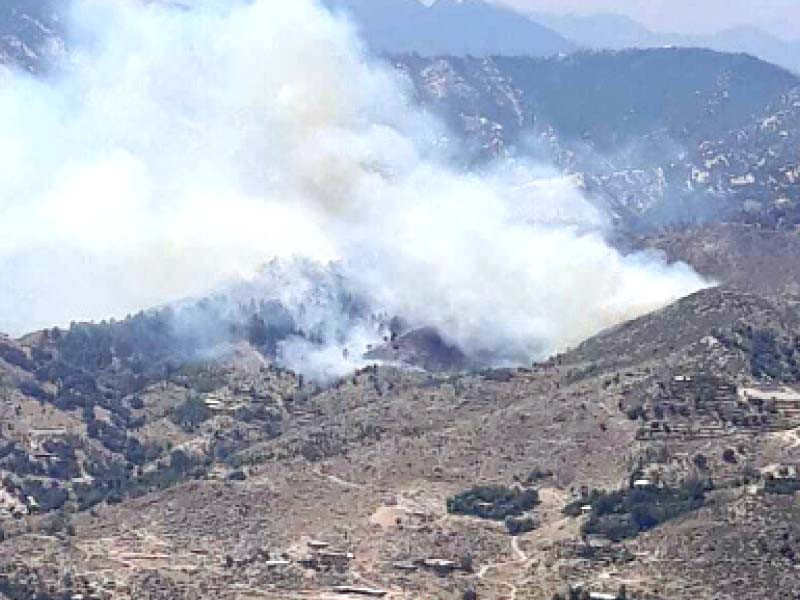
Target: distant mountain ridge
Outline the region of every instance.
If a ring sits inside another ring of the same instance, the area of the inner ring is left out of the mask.
[[[522,13],[480,0],[438,0],[432,3],[419,0],[323,0],[323,4],[334,10],[346,12],[357,25],[368,44],[378,53],[416,53],[426,56],[445,54],[459,56],[548,56],[580,49],[601,49],[654,48],[666,46],[706,48],[723,52],[744,52],[791,70],[800,74],[800,41],[787,41],[754,27],[744,26],[728,29],[712,35],[691,35],[655,32],[627,16],[611,13],[600,13],[589,15],[562,15],[542,12]]]
[[[600,13],[592,15],[560,15],[538,12],[530,15],[532,19],[558,32],[579,46],[597,49],[616,49],[670,46],[707,48],[724,52],[744,52],[791,70],[800,74],[800,41],[784,40],[755,27],[744,26],[728,29],[709,35],[686,35],[655,32],[626,16],[608,13]]]
[[[577,46],[558,33],[512,10],[477,0],[439,0],[428,7],[417,0],[322,0],[323,5],[333,11],[350,16],[357,25],[364,40],[377,54],[416,53],[426,56],[445,54],[465,56],[507,55],[514,56],[551,56],[576,50]]]

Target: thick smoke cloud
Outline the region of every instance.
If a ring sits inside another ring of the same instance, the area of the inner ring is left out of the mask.
[[[390,69],[368,59],[350,27],[307,0],[202,5],[187,11],[159,4],[112,0],[75,0],[71,32],[76,45],[57,74],[41,82],[13,72],[0,80],[0,261],[0,328],[14,333],[75,319],[101,318],[203,292],[226,281],[255,277],[259,266],[272,259],[298,256],[322,263],[335,260],[350,289],[382,313],[400,315],[411,324],[432,325],[470,354],[497,362],[523,360],[564,347],[610,325],[661,306],[705,285],[686,265],[669,266],[648,255],[622,256],[602,240],[603,220],[570,183],[523,164],[505,165],[482,175],[457,172],[438,155],[443,130],[412,103],[405,83]],[[285,349],[297,367],[322,355],[331,370],[339,351]],[[351,337],[362,345],[379,334],[356,326]],[[339,319],[333,310],[323,318]]]

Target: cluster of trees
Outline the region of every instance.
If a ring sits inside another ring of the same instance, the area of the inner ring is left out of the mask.
[[[28,452],[12,444],[0,445],[0,466],[14,475],[13,481],[51,478],[55,483],[31,488],[30,493],[44,510],[59,505],[66,490],[72,487],[82,510],[103,501],[114,502],[128,495],[163,487],[207,473],[208,462],[216,459],[233,462],[243,443],[234,436],[217,437],[207,457],[187,457],[180,452],[164,459],[166,448],[141,442],[135,432],[147,423],[148,413],[139,393],[154,382],[168,380],[192,390],[188,399],[172,409],[170,420],[191,431],[213,415],[200,397],[226,383],[219,370],[206,364],[203,353],[221,344],[245,339],[265,353],[274,351],[280,341],[290,335],[315,335],[298,331],[290,313],[276,301],[235,305],[226,298],[211,298],[181,307],[143,312],[120,321],[71,324],[69,328],[46,330],[29,355],[12,344],[0,344],[0,358],[17,365],[31,374],[18,387],[28,396],[82,416],[89,437],[100,442],[112,455],[100,459],[90,452],[82,467],[94,481],[69,483],[83,473],[75,450],[88,448],[84,440],[71,437],[47,443],[44,450],[51,455],[46,461],[33,459]],[[260,405],[241,409],[236,416],[241,421],[262,423],[269,436],[281,434],[281,416]]]
[[[85,510],[104,501],[113,504],[121,501],[125,496],[137,497],[155,490],[163,490],[188,479],[205,477],[211,462],[209,458],[190,455],[180,450],[175,450],[171,454],[168,461],[158,461],[155,468],[144,472],[134,469],[131,464],[118,461],[92,463],[87,466],[87,472],[94,477],[93,482],[76,484],[74,487],[80,510]]]
[[[46,484],[37,479],[26,479],[22,482],[20,491],[23,496],[33,498],[36,502],[39,511],[44,512],[48,512],[61,509],[68,499],[68,492],[58,483],[53,481]]]
[[[572,585],[566,595],[558,594],[558,593],[553,596],[553,600],[589,600],[591,597],[591,593],[588,588],[584,588],[573,586]],[[626,586],[622,585],[619,590],[616,596],[616,600],[626,600],[629,598]]]
[[[35,367],[35,363],[28,357],[26,353],[16,346],[0,342],[0,358],[9,364],[20,368],[27,371],[32,371]]]
[[[601,535],[614,541],[636,537],[641,532],[655,528],[660,524],[703,506],[708,485],[697,479],[688,479],[678,488],[663,487],[633,488],[607,492],[600,490],[592,491],[588,498],[583,498],[565,507],[564,513],[570,516],[580,516],[583,506],[591,506],[591,515],[583,527],[583,533],[589,535]]]
[[[205,421],[211,418],[212,412],[203,401],[196,397],[188,398],[188,399],[173,409],[170,418],[175,424],[190,432],[194,430]]]
[[[447,511],[452,514],[470,515],[485,519],[501,521],[511,518],[519,517],[536,506],[539,502],[538,492],[532,488],[496,486],[476,486],[447,499]],[[522,521],[514,521],[513,527],[525,528],[526,524]]]
[[[793,495],[800,492],[800,478],[767,478],[764,483],[766,492],[768,493],[782,495]]]
[[[508,517],[504,520],[504,524],[509,534],[514,535],[520,535],[532,531],[536,528],[536,523],[533,517],[527,516],[523,516],[519,517]]]
[[[780,336],[772,330],[756,328],[750,325],[740,324],[734,328],[732,335],[724,332],[718,332],[717,338],[726,346],[739,350],[747,356],[750,366],[751,374],[756,377],[789,383],[800,381],[800,336],[795,335],[790,338]]]
[[[21,449],[14,442],[10,442],[0,448],[0,467],[9,472],[17,475],[21,477],[28,476],[46,476],[45,468],[39,463],[32,460],[28,453]]]

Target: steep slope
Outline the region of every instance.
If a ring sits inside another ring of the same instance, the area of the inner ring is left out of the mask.
[[[794,115],[799,80],[791,73],[745,55],[722,54],[705,50],[667,48],[663,49],[578,53],[562,59],[533,59],[500,57],[483,59],[396,57],[392,61],[413,81],[419,100],[444,118],[459,139],[464,139],[473,159],[484,160],[499,156],[533,157],[579,176],[586,190],[623,223],[636,226],[726,218],[774,221],[774,214],[794,212],[796,194],[794,178],[800,159],[792,142],[797,130]]]
[[[800,266],[797,259],[800,254],[800,236],[794,231],[779,231],[758,225],[732,224],[714,224],[701,227],[673,227],[632,240],[627,240],[619,245],[630,244],[634,249],[653,248],[663,251],[670,261],[684,261],[690,264],[700,273],[712,280],[765,296],[778,296],[785,293],[800,294]]]
[[[720,340],[729,340],[745,330],[752,336],[757,332],[768,332],[773,341],[777,339],[788,340],[787,357],[792,358],[795,352],[796,334],[800,325],[800,314],[795,301],[770,300],[754,294],[724,287],[708,289],[681,300],[664,309],[610,329],[584,342],[578,348],[557,359],[562,363],[591,363],[595,368],[621,369],[633,364],[642,364],[652,359],[656,362],[668,363],[698,372],[718,372],[736,375],[753,371],[747,363],[757,357],[740,353],[735,348],[720,344]]]
[[[38,72],[44,63],[62,54],[64,48],[60,33],[60,19],[55,3],[50,0],[9,0],[0,7],[0,64],[15,65],[31,72]]]

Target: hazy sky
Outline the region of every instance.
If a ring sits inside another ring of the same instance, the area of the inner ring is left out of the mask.
[[[800,0],[495,0],[518,8],[563,13],[569,12],[580,13],[613,12],[630,16],[656,31],[688,33],[709,33],[740,25],[752,25],[788,39],[800,39]]]

